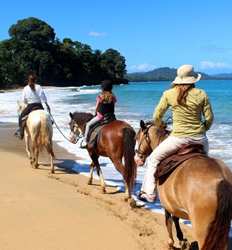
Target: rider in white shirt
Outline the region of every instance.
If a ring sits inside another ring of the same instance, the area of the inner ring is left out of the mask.
[[[50,113],[50,108],[47,102],[47,99],[45,94],[42,88],[39,84],[36,84],[36,76],[33,72],[28,75],[28,85],[24,87],[22,94],[22,101],[27,105],[25,109],[22,112],[19,117],[19,138],[23,140],[24,135],[25,117],[31,112],[35,110],[42,109],[44,109],[42,103],[45,103],[46,106],[49,113]]]

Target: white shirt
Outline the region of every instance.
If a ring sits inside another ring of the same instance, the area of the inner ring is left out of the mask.
[[[35,91],[32,90],[29,85],[25,86],[22,93],[22,100],[23,102],[28,104],[37,103],[46,102],[47,104],[47,99],[43,90],[41,86],[37,84],[35,84]]]

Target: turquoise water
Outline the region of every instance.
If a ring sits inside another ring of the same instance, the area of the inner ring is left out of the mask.
[[[118,117],[122,116],[124,118],[127,113],[130,117],[137,117],[145,119],[151,119],[154,108],[157,104],[164,90],[167,90],[170,86],[170,82],[145,82],[143,83],[131,83],[127,85],[114,86],[114,93],[116,94],[118,101],[117,105],[118,109]],[[205,90],[210,98],[213,109],[215,116],[215,123],[232,124],[232,81],[224,80],[209,80],[207,81],[201,81],[195,86]],[[78,104],[88,102],[92,102],[94,106],[96,94],[94,95],[91,93],[82,96],[78,96],[78,98],[73,97],[73,98],[69,100],[72,103],[76,103],[78,109]],[[100,87],[86,87],[86,89],[95,89]]]
[[[232,110],[232,81],[214,80],[210,80],[206,81],[200,81],[196,86],[205,90],[210,98],[215,117],[213,125],[207,134],[210,142],[210,154],[215,157],[222,159],[232,168]],[[116,107],[116,115],[118,119],[122,119],[127,121],[136,129],[138,129],[140,120],[151,120],[154,109],[158,102],[164,90],[170,88],[170,82],[144,82],[142,83],[131,83],[128,85],[119,85],[114,87],[114,92],[118,100]],[[61,128],[67,133],[68,133],[69,112],[79,111],[90,112],[94,112],[96,97],[100,91],[100,86],[86,87],[84,86],[79,88],[75,87],[65,88],[59,88],[51,87],[45,88],[45,92],[48,98],[52,111],[53,115]],[[16,100],[20,98],[21,90],[0,94],[0,121],[17,122],[17,109]],[[166,117],[170,115],[169,111]],[[58,134],[55,129],[55,134]]]
[[[213,125],[208,134],[210,145],[210,151],[211,155],[223,159],[232,167],[232,149],[231,151],[232,142],[232,81],[224,80],[210,80],[206,81],[201,81],[195,86],[206,91],[210,99],[215,117]],[[167,90],[170,86],[171,82],[144,82],[140,83],[131,83],[127,85],[114,86],[114,92],[118,100],[116,110],[116,114],[119,119],[125,119],[136,128],[138,128],[140,119],[151,120],[154,109],[158,102],[164,90]],[[82,103],[90,103],[90,109],[93,110],[97,93],[89,93],[91,94],[80,95],[76,99],[74,95],[72,99],[69,99],[70,103],[76,103],[76,108],[80,107]],[[98,87],[85,87],[81,89],[95,90],[99,89],[99,85]],[[168,111],[166,115],[166,118],[172,114]]]

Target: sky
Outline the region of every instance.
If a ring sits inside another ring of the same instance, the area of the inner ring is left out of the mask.
[[[68,37],[74,40],[89,44],[94,50],[99,49],[103,51],[109,48],[117,49],[126,59],[127,68],[128,72],[145,71],[160,67],[178,67],[183,64],[193,64],[196,70],[212,74],[217,73],[224,73],[232,72],[232,0],[226,0],[153,0],[64,0],[42,0],[38,1],[20,0],[1,1],[0,20],[0,40],[8,39],[8,28],[18,20],[30,17],[36,17],[46,22],[54,28],[57,37],[61,39]]]

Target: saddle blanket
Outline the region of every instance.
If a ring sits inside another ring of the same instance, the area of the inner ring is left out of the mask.
[[[183,146],[180,150],[166,158],[160,162],[155,173],[155,178],[156,182],[159,181],[159,184],[163,183],[168,177],[180,164],[189,159],[196,156],[201,157],[208,157],[204,151],[203,146],[200,144],[193,144],[189,145]]]
[[[88,147],[91,148],[96,146],[99,136],[101,129],[106,125],[110,123],[115,120],[116,120],[116,118],[113,114],[113,116],[109,116],[108,118],[108,116],[104,117],[105,118],[101,121],[97,123],[90,129],[87,140],[88,142]]]

